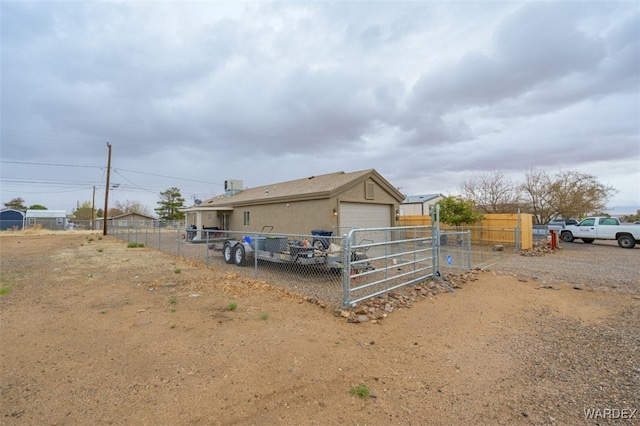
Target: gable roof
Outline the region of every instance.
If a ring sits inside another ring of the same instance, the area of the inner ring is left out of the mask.
[[[400,202],[405,198],[402,194],[373,169],[353,172],[347,173],[342,171],[322,175],[312,176],[295,180],[265,185],[259,187],[249,188],[231,196],[221,196],[206,200],[199,205],[189,208],[189,210],[205,209],[209,207],[234,206],[265,204],[269,204],[277,202],[329,198],[335,194],[339,193],[350,187],[371,178],[383,187]]]
[[[13,212],[18,213],[24,217],[25,213],[24,211],[19,210],[11,208],[2,208],[4,209],[0,209],[0,213]]]
[[[139,213],[135,212],[128,212],[130,213],[125,213],[111,217],[111,216],[107,219],[119,219],[124,217],[133,216],[138,216],[152,220],[156,220],[155,219],[154,217]]]
[[[35,210],[31,209],[26,211],[26,217],[45,218],[59,218],[61,217],[66,218],[66,210]]]
[[[440,197],[444,197],[444,195],[442,194],[424,194],[422,195],[415,195],[407,196],[406,199],[401,203],[406,204],[414,204],[423,203],[434,200]]]

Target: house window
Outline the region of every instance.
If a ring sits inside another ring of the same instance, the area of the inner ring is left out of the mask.
[[[31,217],[33,218],[28,218],[28,225],[35,225],[36,223],[36,218]]]
[[[56,219],[56,225],[63,225],[64,223],[64,218],[59,217],[57,218]]]
[[[372,182],[366,182],[365,185],[365,199],[372,200],[374,199],[374,183]]]
[[[250,213],[249,211],[245,211],[243,217],[244,215],[244,226],[249,226],[250,224]]]

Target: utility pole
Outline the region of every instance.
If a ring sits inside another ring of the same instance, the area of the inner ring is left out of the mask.
[[[108,160],[106,180],[105,203],[103,215],[103,235],[106,236],[107,234],[107,226],[108,204],[108,199],[110,183],[111,156],[112,148],[111,144],[107,142],[108,150]]]
[[[95,196],[96,188],[94,184],[93,188],[92,203],[91,228],[90,226],[91,230],[95,230]]]

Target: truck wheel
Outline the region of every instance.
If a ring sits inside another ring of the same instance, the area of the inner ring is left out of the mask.
[[[571,232],[567,231],[561,233],[561,238],[563,242],[573,242],[574,238]]]
[[[238,266],[245,266],[246,264],[246,254],[245,249],[242,244],[237,244],[234,250],[234,256],[235,264]]]
[[[233,249],[230,242],[225,242],[223,246],[223,251],[222,249],[223,257],[225,263],[230,264],[234,263],[233,250]]]
[[[594,242],[594,239],[587,238],[583,238],[582,241],[587,244],[590,244]]]
[[[633,237],[629,235],[621,235],[618,239],[618,245],[622,248],[628,248],[630,249],[635,247],[635,241]]]

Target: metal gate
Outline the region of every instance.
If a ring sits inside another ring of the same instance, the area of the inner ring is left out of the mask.
[[[353,229],[343,240],[343,265],[350,265],[342,270],[343,290],[342,306],[346,308],[362,301],[407,285],[417,284],[438,275],[437,238],[433,238],[434,234],[434,226],[419,226],[415,227],[399,227],[364,229]]]

